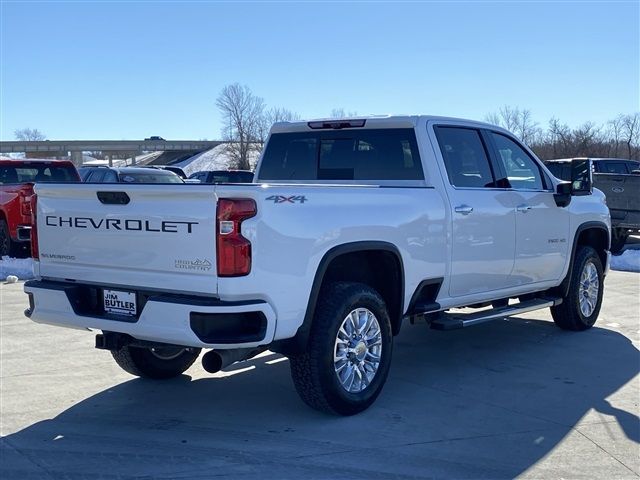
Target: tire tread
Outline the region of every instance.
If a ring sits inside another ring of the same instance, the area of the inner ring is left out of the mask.
[[[340,405],[323,383],[322,359],[326,349],[324,335],[334,327],[337,312],[343,310],[346,303],[355,296],[372,296],[386,309],[384,302],[378,293],[365,284],[350,282],[336,282],[329,285],[321,291],[314,318],[306,351],[290,358],[291,375],[297,392],[303,401],[312,408],[327,413],[339,415],[352,415],[365,409],[376,399],[379,389],[365,405],[353,406]],[[383,384],[388,370],[377,373],[383,376]],[[390,325],[387,325],[389,336],[391,336]],[[382,324],[383,320],[379,318],[382,329],[386,328]],[[390,350],[387,355],[392,355]],[[381,364],[380,368],[384,370]]]

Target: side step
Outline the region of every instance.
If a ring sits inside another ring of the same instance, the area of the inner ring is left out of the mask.
[[[559,297],[557,298],[539,298],[528,300],[512,305],[482,311],[468,314],[448,313],[442,313],[431,321],[431,328],[438,330],[450,330],[462,328],[490,321],[549,307],[561,304],[563,299]]]

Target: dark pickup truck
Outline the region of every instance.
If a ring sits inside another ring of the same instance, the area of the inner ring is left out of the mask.
[[[590,158],[592,164],[593,178],[593,186],[603,192],[606,196],[606,200],[610,211],[612,228],[611,249],[612,254],[621,252],[630,234],[640,233],[640,162],[635,160],[606,158]],[[550,171],[558,178],[565,180],[570,180],[570,163],[572,159],[558,159],[545,162]]]
[[[68,161],[27,159],[16,159],[14,160],[0,160],[0,256],[14,256],[29,252],[32,219],[31,208],[31,200],[33,193],[33,184],[43,182],[79,182],[80,178],[76,169],[72,163]]]

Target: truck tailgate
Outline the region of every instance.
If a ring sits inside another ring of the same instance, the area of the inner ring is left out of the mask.
[[[110,285],[211,294],[217,294],[215,230],[216,212],[215,187],[183,184],[139,184],[38,184],[35,188],[37,196],[37,231],[40,261],[39,272],[41,277]]]

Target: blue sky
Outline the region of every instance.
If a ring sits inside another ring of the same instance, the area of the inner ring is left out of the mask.
[[[39,128],[51,139],[135,139],[158,134],[168,139],[220,137],[220,116],[214,104],[224,85],[236,82],[246,84],[270,106],[286,107],[308,118],[328,115],[334,107],[361,113],[425,113],[478,119],[506,104],[529,109],[542,125],[553,115],[574,126],[587,121],[601,123],[620,114],[640,110],[640,1],[620,2],[365,2],[353,3],[321,2],[2,2],[0,25],[0,138],[10,140],[16,128]]]

